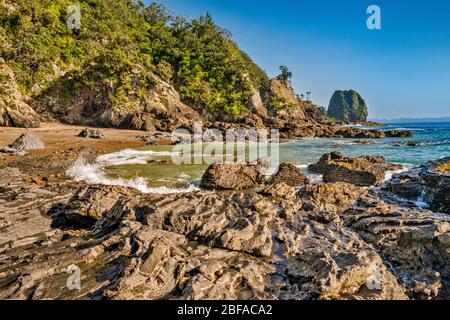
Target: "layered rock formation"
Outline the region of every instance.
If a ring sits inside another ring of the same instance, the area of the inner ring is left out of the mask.
[[[366,156],[355,158],[349,158],[338,152],[334,152],[323,155],[317,163],[309,166],[309,170],[323,174],[323,182],[345,182],[360,186],[380,185],[384,181],[386,170],[399,170],[400,166],[387,163],[383,157],[377,156]]]
[[[404,203],[400,205],[389,200],[388,194],[345,183],[308,184],[298,191],[282,182],[269,185],[260,192],[229,191],[225,192],[201,191],[170,195],[142,194],[130,188],[91,185],[58,179],[39,186],[26,177],[31,173],[12,168],[1,168],[0,173],[0,254],[0,299],[72,299],[76,298],[105,299],[449,299],[450,216],[421,209]],[[80,270],[81,290],[72,290],[66,286],[72,270]]]
[[[450,213],[450,156],[436,161],[431,161],[424,166],[419,174],[424,186],[424,200],[429,204],[431,209],[442,212]]]
[[[359,122],[363,122],[367,121],[368,113],[367,105],[362,97],[356,91],[352,90],[338,90],[334,92],[334,93],[330,101],[328,109],[328,115],[340,121]]]
[[[441,159],[428,162],[422,166],[394,176],[392,180],[387,184],[386,189],[403,198],[410,200],[424,202],[434,211],[446,213],[450,213],[450,181],[449,156]]]

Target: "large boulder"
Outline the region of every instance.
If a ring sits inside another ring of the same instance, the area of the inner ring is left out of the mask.
[[[284,183],[289,186],[295,187],[296,186],[304,185],[309,183],[309,179],[305,175],[298,167],[291,163],[281,163],[276,174],[273,175],[271,179],[271,183],[274,184]]]
[[[387,163],[383,157],[379,156],[364,156],[356,158],[347,157],[338,152],[332,152],[322,156],[318,163],[309,166],[309,170],[323,174],[323,182],[345,182],[360,186],[380,185],[385,178],[385,174],[387,170],[396,170],[401,167]]]
[[[136,74],[133,73],[131,81],[134,86],[130,89],[135,92],[139,90],[138,80],[143,74],[154,83],[151,89],[145,90],[142,95],[129,94],[124,97],[124,101],[118,104],[112,104],[110,98],[111,94],[115,89],[111,82],[107,81],[97,83],[95,89],[90,88],[82,81],[82,77],[76,77],[55,82],[44,91],[34,97],[30,103],[36,111],[45,116],[65,123],[96,127],[110,127],[139,130],[150,132],[164,131],[171,132],[178,128],[192,128],[195,121],[200,121],[200,116],[196,111],[182,102],[179,94],[173,86],[159,77],[140,67],[136,67]],[[71,93],[70,99],[61,94],[64,81],[69,81],[75,89]],[[94,71],[86,70],[88,74]]]
[[[424,185],[424,200],[429,204],[431,209],[434,211],[442,212],[450,214],[450,156],[442,159],[430,162],[423,166],[420,175]]]
[[[27,132],[23,134],[8,147],[21,151],[38,149],[42,149],[44,148],[44,144],[40,137],[35,134],[30,132]]]
[[[80,137],[96,139],[104,139],[106,138],[106,134],[102,131],[97,129],[91,129],[85,128],[77,135]]]
[[[367,105],[362,97],[356,91],[352,90],[338,90],[334,92],[334,93],[330,101],[328,109],[328,115],[338,120],[343,121],[358,122],[367,121],[368,113]]]
[[[210,166],[203,175],[201,182],[201,187],[205,189],[228,190],[234,190],[254,188],[262,185],[265,180],[265,173],[267,169],[267,164],[261,163],[254,164],[240,163],[215,163]]]

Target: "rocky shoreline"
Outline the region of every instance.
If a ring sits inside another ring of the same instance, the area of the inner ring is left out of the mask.
[[[216,165],[207,170],[203,183],[209,190],[169,195],[143,194],[131,188],[87,184],[67,179],[62,172],[82,152],[88,160],[95,158],[99,151],[82,148],[34,157],[32,166],[19,161],[10,161],[0,167],[0,298],[5,299],[279,299],[449,299],[450,225],[447,172],[440,170],[448,159],[428,163],[412,172],[399,174],[379,188],[374,188],[380,174],[391,168],[383,159],[370,157],[348,158],[342,155],[325,155],[315,166],[331,180],[313,185],[291,164],[283,164],[277,174],[268,180],[259,175],[264,165]],[[80,267],[81,290],[67,289],[68,270],[70,266]],[[414,204],[418,193],[430,202],[430,210],[421,209]],[[345,175],[336,174],[342,167],[348,170]],[[349,181],[342,181],[344,177],[354,177]]]

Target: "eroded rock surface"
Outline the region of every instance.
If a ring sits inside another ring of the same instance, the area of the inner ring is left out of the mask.
[[[229,190],[249,189],[261,186],[265,180],[265,173],[267,169],[267,164],[261,163],[256,164],[236,163],[215,163],[210,166],[203,175],[201,182],[201,187],[206,189]]]
[[[16,78],[12,69],[6,64],[2,58],[0,58],[0,126],[5,126],[29,128],[35,128],[40,126],[40,119],[38,114],[25,102],[24,103],[25,98],[22,94],[16,81]]]
[[[285,293],[289,298],[309,299],[407,299],[404,289],[384,264],[378,253],[370,246],[359,238],[357,234],[344,228],[339,228],[332,224],[325,226],[320,223],[304,218],[297,217],[293,222],[283,222],[279,227],[279,238],[283,245],[287,257],[286,270],[289,286]]]
[[[323,155],[317,163],[309,166],[309,170],[323,174],[323,182],[345,182],[360,186],[380,185],[385,178],[385,174],[387,170],[396,170],[402,167],[387,163],[383,157],[379,156],[365,156],[354,158],[347,157],[337,151]]]
[[[384,193],[346,183],[325,183],[304,186],[297,190],[284,183],[268,185],[261,191],[201,191],[168,195],[144,194],[129,188],[96,185],[90,186],[66,180],[48,180],[46,184],[31,183],[26,174],[15,168],[0,168],[0,298],[7,299],[325,299],[449,299],[450,216],[417,208],[409,202],[398,204],[384,199]],[[81,290],[73,290],[67,287],[68,280],[78,269],[80,273]]]
[[[449,296],[449,288],[450,238],[450,216],[416,208],[402,207],[386,203],[373,195],[360,198],[361,199],[355,207],[349,209],[341,215],[346,225],[359,233],[365,241],[372,244],[386,259],[391,266],[394,273],[407,289],[410,296],[423,299],[439,297],[444,298]]]
[[[309,180],[301,170],[292,163],[281,163],[278,169],[277,173],[274,174],[271,179],[271,183],[274,184],[284,183],[292,187],[304,185],[309,183]]]

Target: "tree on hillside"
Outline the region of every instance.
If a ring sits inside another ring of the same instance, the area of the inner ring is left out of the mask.
[[[277,77],[278,79],[283,81],[289,83],[293,76],[292,72],[289,70],[287,66],[280,66],[279,68],[281,72],[281,74]]]
[[[327,115],[327,111],[326,111],[325,107],[321,106],[318,107],[319,112],[323,115]]]
[[[162,24],[165,25],[170,19],[171,18],[166,9],[163,5],[156,3],[152,3],[151,5],[143,10],[143,14],[146,21],[152,25]]]

